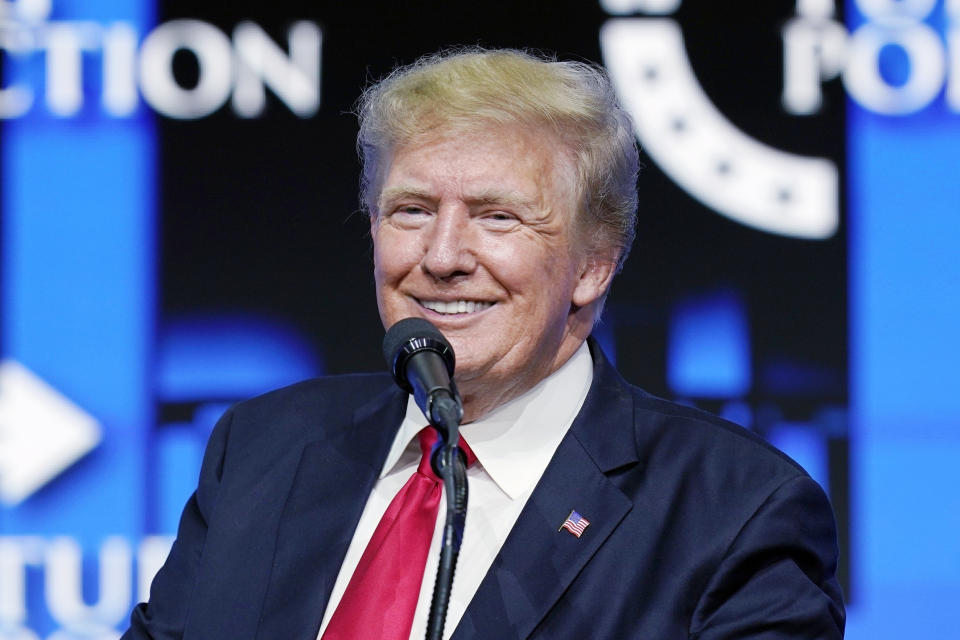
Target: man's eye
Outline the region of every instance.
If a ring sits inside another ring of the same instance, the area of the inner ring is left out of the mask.
[[[406,214],[410,214],[414,215],[427,213],[423,208],[415,206],[405,206],[398,209],[398,213]]]
[[[484,219],[495,224],[501,224],[517,222],[517,217],[511,213],[500,211],[495,211],[485,214]]]

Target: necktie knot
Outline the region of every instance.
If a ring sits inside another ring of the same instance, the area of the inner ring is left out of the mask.
[[[436,430],[429,426],[421,430],[418,434],[419,443],[421,451],[421,460],[418,467],[418,472],[431,478],[439,482],[439,478],[434,472],[431,463],[432,456],[434,449],[438,446],[439,438]],[[465,458],[465,466],[469,468],[477,460],[476,456],[462,437],[459,440],[458,447]]]

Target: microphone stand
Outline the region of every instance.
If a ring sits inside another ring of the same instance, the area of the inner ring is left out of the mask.
[[[468,493],[468,488],[464,458],[457,446],[459,439],[459,423],[463,413],[458,403],[437,402],[431,409],[431,422],[440,434],[441,446],[432,454],[431,462],[435,472],[442,478],[447,506],[438,567],[426,632],[426,640],[441,640],[452,587],[454,574],[464,532]]]

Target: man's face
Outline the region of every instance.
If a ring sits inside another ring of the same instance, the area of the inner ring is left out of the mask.
[[[595,261],[586,259],[571,236],[576,204],[572,164],[566,148],[550,133],[509,126],[448,135],[441,134],[400,147],[389,157],[377,212],[372,221],[377,298],[382,321],[387,328],[405,317],[420,316],[435,324],[453,345],[457,363],[455,377],[464,399],[466,421],[474,419],[534,386],[569,358],[589,332],[593,311],[581,309],[600,298],[610,274],[597,274]]]

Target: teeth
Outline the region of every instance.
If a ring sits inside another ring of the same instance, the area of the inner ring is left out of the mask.
[[[472,313],[482,311],[492,306],[492,303],[488,302],[460,300],[447,302],[443,301],[427,301],[425,300],[420,303],[425,307],[436,312],[446,314],[457,314]]]

